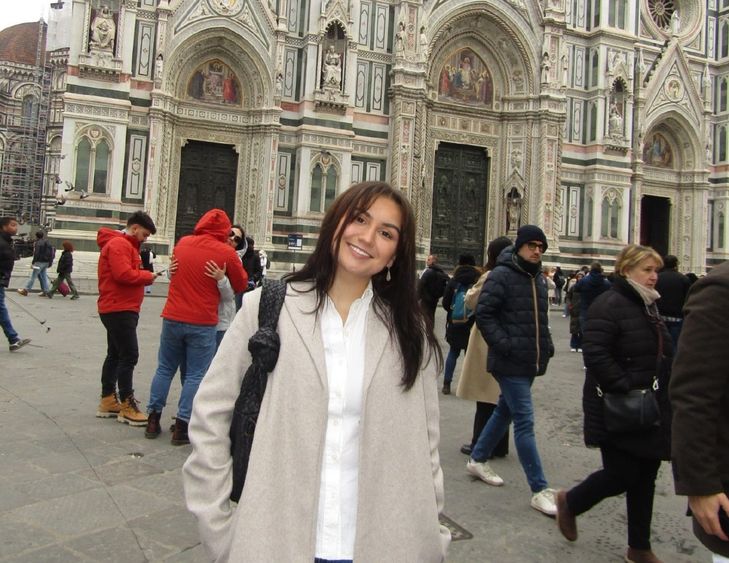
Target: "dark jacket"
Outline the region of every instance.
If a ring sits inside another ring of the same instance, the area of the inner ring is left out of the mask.
[[[729,306],[729,262],[724,262],[693,285],[684,309],[684,322],[670,386],[670,393],[673,410],[672,457],[676,493],[680,495],[702,496],[723,492],[729,494],[729,384],[729,325],[725,314]],[[729,543],[707,534],[695,523],[694,530],[699,540],[712,552],[729,557]]]
[[[579,334],[581,331],[580,321],[581,303],[581,293],[574,291],[574,285],[566,292],[565,302],[569,305],[570,325],[570,334]]]
[[[588,310],[597,297],[609,289],[611,285],[602,273],[592,271],[582,279],[575,284],[574,291],[580,293],[581,313],[584,319]]]
[[[548,326],[548,292],[545,279],[539,268],[533,276],[519,265],[514,247],[510,246],[501,252],[496,265],[487,278],[479,297],[476,313],[476,324],[488,345],[487,370],[497,376],[532,376],[545,374],[549,359],[555,352]]]
[[[243,267],[247,273],[248,279],[248,285],[247,290],[251,290],[258,286],[262,278],[263,272],[259,253],[249,246],[247,250],[241,258]]]
[[[0,231],[0,284],[4,287],[9,287],[15,260],[15,256],[12,244],[12,236],[4,231]]]
[[[447,284],[449,280],[448,274],[437,264],[432,264],[426,270],[421,277],[418,283],[418,296],[423,305],[434,311],[437,306],[438,301],[443,295]]]
[[[588,312],[587,321],[583,328],[583,358],[587,371],[583,390],[584,438],[587,446],[598,446],[608,444],[637,457],[655,459],[668,459],[670,451],[670,405],[668,399],[668,384],[670,377],[670,363],[673,356],[672,341],[664,325],[660,320],[655,307],[647,308],[639,295],[624,278],[617,276],[612,288],[597,298]],[[603,415],[603,401],[597,389],[598,383],[602,392],[625,393],[633,389],[643,389],[650,388],[657,373],[659,387],[657,394],[662,419],[660,426],[642,432],[620,433],[610,433],[606,430]],[[659,358],[659,337],[662,341],[663,357]]]
[[[50,265],[53,261],[54,250],[50,242],[46,238],[42,238],[35,243],[32,261],[33,264],[40,262],[46,262]]]
[[[65,250],[62,253],[57,266],[57,270],[56,270],[58,274],[70,275],[73,270],[73,259],[72,252]]]
[[[473,266],[467,265],[463,265],[456,268],[452,278],[447,285],[443,297],[442,304],[447,313],[446,340],[452,347],[460,349],[466,349],[468,342],[471,328],[476,319],[472,316],[468,322],[459,324],[452,324],[451,319],[451,306],[459,284],[465,287],[466,290],[472,286],[479,278],[481,274],[478,269]]]
[[[658,279],[656,285],[656,289],[662,297],[657,301],[657,305],[660,315],[677,318],[682,318],[683,314],[682,310],[691,285],[690,280],[683,274],[675,270],[663,270],[658,275]]]

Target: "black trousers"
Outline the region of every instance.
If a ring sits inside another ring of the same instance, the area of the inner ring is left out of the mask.
[[[477,441],[492,414],[496,407],[495,404],[484,402],[477,402],[476,412],[474,418],[473,434],[471,443],[471,447],[474,448]],[[492,456],[497,457],[504,457],[508,454],[509,444],[509,432],[508,430],[497,444],[493,451]]]
[[[133,372],[138,360],[139,352],[136,330],[139,317],[138,313],[130,311],[117,312],[100,314],[100,318],[107,332],[107,354],[102,369],[101,381],[102,385],[102,396],[106,396],[115,392],[118,388],[120,401],[124,401],[128,397],[133,394]]]
[[[640,458],[610,446],[603,446],[601,449],[603,468],[587,477],[584,481],[567,492],[567,503],[570,510],[576,515],[582,514],[606,498],[626,493],[626,499],[628,522],[628,545],[635,549],[650,549],[650,530],[656,477],[661,460]]]

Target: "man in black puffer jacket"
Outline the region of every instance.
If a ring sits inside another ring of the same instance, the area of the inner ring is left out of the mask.
[[[532,491],[531,507],[548,515],[556,514],[554,491],[548,487],[536,445],[531,387],[535,377],[545,373],[549,359],[555,352],[548,326],[548,294],[546,282],[542,274],[541,259],[547,248],[546,236],[540,228],[532,225],[524,225],[518,230],[515,245],[504,249],[484,285],[476,308],[476,323],[488,345],[487,369],[500,384],[501,394],[497,406],[473,449],[467,468],[467,472],[492,485],[502,485],[503,481],[488,465],[487,460],[506,431],[511,419],[514,423],[514,437],[520,461]]]

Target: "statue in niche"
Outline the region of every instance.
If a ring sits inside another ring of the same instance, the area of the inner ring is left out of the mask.
[[[507,232],[514,233],[516,232],[520,225],[522,198],[515,186],[510,191],[507,197],[507,223],[506,228]]]
[[[609,115],[609,133],[611,137],[623,138],[623,118],[617,103],[615,99],[611,101]]]
[[[680,17],[678,9],[676,9],[671,16],[670,21],[670,27],[672,35],[679,35],[681,28],[681,24]]]
[[[562,49],[561,59],[562,73],[562,86],[567,88],[569,81],[569,57],[568,48],[566,42],[563,42]]]
[[[541,80],[542,84],[548,84],[549,82],[550,60],[548,52],[545,51],[542,58],[541,67]]]
[[[102,6],[101,10],[97,12],[95,17],[91,25],[91,47],[95,49],[113,51],[115,38],[116,26],[110,9],[106,6]]]
[[[403,55],[405,50],[405,44],[406,28],[405,23],[401,21],[398,25],[398,30],[395,36],[396,52],[399,56]]]
[[[419,36],[419,43],[421,56],[426,59],[428,55],[428,39],[426,33],[426,28],[423,24],[420,29]]]
[[[156,58],[154,70],[155,70],[155,79],[157,82],[161,82],[163,76],[163,72],[164,58],[161,52]]]
[[[331,45],[325,55],[323,65],[324,87],[330,88],[339,89],[341,85],[341,59],[339,54],[335,52],[335,46]]]

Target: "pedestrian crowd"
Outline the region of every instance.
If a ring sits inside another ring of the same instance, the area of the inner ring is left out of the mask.
[[[509,455],[509,431],[513,423],[513,444],[531,492],[529,506],[556,520],[556,528],[569,542],[578,540],[578,520],[605,498],[626,494],[628,563],[660,563],[650,541],[656,477],[662,461],[672,461],[676,494],[687,496],[696,536],[710,550],[716,563],[729,561],[729,357],[723,346],[729,335],[722,302],[729,305],[729,262],[694,282],[679,270],[678,258],[632,243],[618,253],[610,276],[598,261],[569,274],[545,264],[550,241],[538,225],[521,225],[513,239],[501,236],[489,243],[483,268],[473,255],[462,254],[450,276],[435,254],[428,255],[424,271],[416,272],[416,216],[402,193],[379,181],[356,184],[338,196],[324,215],[315,247],[302,268],[276,281],[267,279],[270,259],[223,210],[213,209],[203,214],[192,232],[175,243],[168,269],[154,271],[156,254],[147,239],[157,232],[152,218],[141,210],[130,215],[123,230],[101,227],[98,232],[98,314],[108,336],[96,416],[144,428],[145,438],[157,439],[163,432],[162,414],[178,371],[181,389],[169,434],[172,445],[193,445],[182,472],[187,506],[197,519],[201,539],[210,560],[350,562],[356,560],[444,562],[451,534],[439,521],[445,498],[439,454],[438,377],[442,394],[455,396],[477,403],[468,441],[461,446],[466,472],[477,483],[505,486],[494,459]],[[536,437],[533,383],[546,373],[555,349],[550,330],[550,308],[570,320],[570,352],[583,355],[584,375],[582,398],[585,446],[599,448],[603,466],[569,489],[555,489],[545,474]],[[155,371],[144,410],[135,396],[134,371],[140,355],[136,330],[145,293],[163,275],[169,279]],[[54,265],[55,251],[43,232],[37,232],[30,276],[18,293],[27,297],[38,278],[42,296],[79,295],[73,280],[73,245],[65,240],[52,285],[46,272]],[[0,320],[12,353],[30,343],[13,329],[5,299],[14,263],[12,240],[19,226],[13,218],[0,218]],[[439,301],[446,312],[447,353],[444,358],[433,331]],[[460,374],[455,371],[461,353],[464,357]]]

